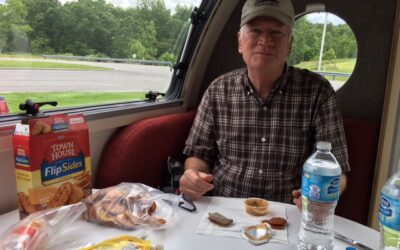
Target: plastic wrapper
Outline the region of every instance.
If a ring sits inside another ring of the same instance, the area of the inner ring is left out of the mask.
[[[119,237],[103,241],[99,243],[89,247],[82,248],[79,250],[100,250],[98,249],[105,250],[125,250],[129,249],[136,250],[163,250],[163,246],[159,244],[154,245],[150,241],[142,239],[127,235],[124,235]]]
[[[31,250],[46,249],[51,242],[60,231],[67,227],[79,217],[86,209],[85,205],[81,203],[71,205],[33,213],[24,219],[9,228],[0,238],[0,250]]]
[[[137,228],[152,229],[163,229],[175,224],[177,216],[172,205],[180,200],[179,196],[172,194],[165,194],[158,190],[142,184],[134,183],[122,183],[118,185],[100,190],[87,198],[83,201],[87,206],[87,210],[84,214],[84,218],[89,221],[109,226],[130,230]]]

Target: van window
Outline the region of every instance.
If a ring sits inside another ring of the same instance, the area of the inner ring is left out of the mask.
[[[305,68],[319,73],[330,81],[336,91],[345,84],[353,72],[357,58],[357,43],[353,32],[348,24],[341,18],[331,13],[325,12],[320,12],[316,13],[309,13],[297,19],[295,23],[294,32],[294,40],[290,57],[288,63],[301,68]]]
[[[145,94],[150,91],[158,91],[164,93],[169,89],[173,72],[172,66],[176,63],[184,45],[190,26],[190,16],[194,7],[198,6],[201,0],[140,0],[134,1],[104,0],[0,0],[0,103],[7,103],[9,114],[20,112],[19,104],[30,98],[36,102],[58,101],[57,108],[80,107],[90,105],[117,103],[145,99]],[[51,105],[42,108],[53,109]],[[0,115],[7,113],[0,111]]]

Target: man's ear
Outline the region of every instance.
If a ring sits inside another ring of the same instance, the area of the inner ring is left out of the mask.
[[[292,35],[290,39],[289,46],[289,48],[287,57],[289,57],[292,51],[292,46],[294,38],[293,35]]]
[[[241,55],[242,53],[242,46],[241,39],[240,30],[237,34],[238,44],[238,51]]]

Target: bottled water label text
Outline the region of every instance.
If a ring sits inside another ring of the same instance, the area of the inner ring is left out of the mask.
[[[381,193],[381,197],[380,210],[378,217],[381,224],[395,230],[400,231],[400,201],[398,201],[388,196]]]
[[[315,174],[310,173],[306,171],[303,171],[302,182],[302,195],[312,201],[321,202],[327,202],[325,203],[335,202],[339,199],[340,189],[340,176],[323,176]]]

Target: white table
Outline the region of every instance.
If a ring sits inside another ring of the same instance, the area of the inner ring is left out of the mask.
[[[145,231],[141,230],[129,231],[109,228],[84,221],[80,219],[62,232],[56,237],[59,244],[65,245],[66,243],[77,242],[85,243],[89,242],[96,243],[111,238],[123,235],[141,236],[146,235],[146,239],[163,245],[165,250],[221,250],[268,249],[296,249],[297,237],[301,215],[297,208],[293,205],[286,204],[288,220],[288,229],[289,245],[270,243],[257,246],[252,245],[244,239],[210,236],[196,234],[199,223],[212,197],[204,197],[200,200],[195,202],[197,208],[197,212],[191,213],[180,208],[176,208],[180,217],[180,222],[173,228],[157,231]],[[334,222],[334,230],[356,240],[360,241],[373,249],[379,249],[379,233],[372,229],[357,223],[335,215]],[[0,215],[0,235],[12,224],[18,221],[18,211],[16,210],[5,214]],[[350,244],[335,240],[335,249],[344,249]]]

